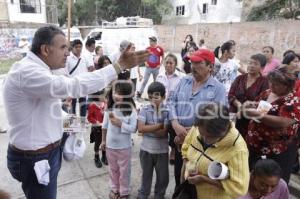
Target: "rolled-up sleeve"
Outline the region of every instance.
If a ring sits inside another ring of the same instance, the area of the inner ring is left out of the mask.
[[[88,72],[80,74],[71,78],[63,76],[57,76],[52,74],[47,70],[23,70],[19,72],[19,75],[12,75],[11,78],[15,78],[16,82],[18,82],[25,95],[29,97],[46,98],[61,98],[72,97],[76,98],[86,96],[91,93],[93,93],[103,89],[111,82],[117,78],[117,74],[113,66],[110,65],[99,70],[92,72]]]
[[[138,121],[143,122],[145,125],[146,121],[146,111],[145,107],[142,107],[139,113],[138,117]]]

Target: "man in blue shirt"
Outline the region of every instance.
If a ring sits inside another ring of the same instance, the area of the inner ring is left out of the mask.
[[[226,92],[224,86],[217,80],[212,76],[213,71],[213,67],[215,59],[214,53],[206,49],[200,49],[192,54],[189,58],[191,62],[192,70],[192,76],[187,76],[181,79],[179,83],[169,104],[171,109],[170,118],[171,122],[171,126],[169,130],[170,136],[170,145],[173,146],[182,144],[186,135],[187,135],[188,131],[192,126],[197,115],[198,110],[200,105],[216,102],[226,103]],[[175,174],[176,186],[180,185],[180,177],[182,164],[182,160],[181,153],[176,150],[175,157],[175,170],[174,168]]]

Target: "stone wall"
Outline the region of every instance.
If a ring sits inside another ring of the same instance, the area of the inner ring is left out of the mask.
[[[253,54],[261,52],[262,46],[270,45],[275,48],[275,57],[282,59],[283,52],[289,49],[295,50],[296,52],[300,52],[300,21],[288,20],[281,21],[248,22],[235,23],[211,24],[178,25],[176,26],[168,26],[164,25],[156,26],[155,28],[159,36],[159,42],[162,47],[171,52],[179,52],[181,48],[183,40],[187,34],[192,34],[196,42],[198,43],[200,39],[204,39],[207,47],[213,50],[213,49],[229,39],[235,40],[237,44],[237,57],[243,61],[245,61]]]

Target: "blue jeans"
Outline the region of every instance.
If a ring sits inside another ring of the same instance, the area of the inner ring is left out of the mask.
[[[153,80],[156,81],[157,75],[158,77],[160,67],[159,66],[155,68],[146,67],[144,75],[144,79],[140,89],[139,93],[142,94],[146,86],[151,74],[153,75]]]
[[[56,199],[57,191],[57,179],[58,173],[61,167],[62,155],[62,146],[59,146],[49,152],[36,155],[27,155],[20,152],[14,151],[9,145],[7,153],[7,166],[12,176],[17,180],[22,183],[22,188],[25,195],[27,199],[37,199],[41,198],[46,199]],[[36,175],[34,170],[34,166],[35,162],[47,159],[50,166],[50,172],[49,177],[50,181],[48,185],[46,186],[38,183]]]

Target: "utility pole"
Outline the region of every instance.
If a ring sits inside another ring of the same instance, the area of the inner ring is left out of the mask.
[[[68,42],[70,45],[70,35],[71,21],[71,12],[72,4],[72,0],[68,0]]]

